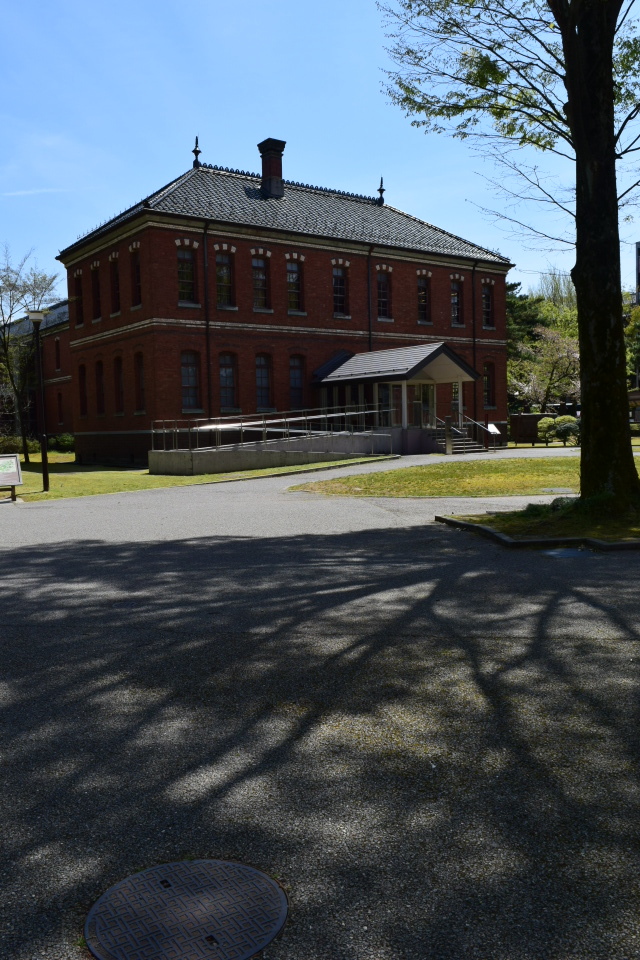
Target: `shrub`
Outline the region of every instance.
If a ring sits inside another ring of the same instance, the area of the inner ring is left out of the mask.
[[[66,433],[63,434],[52,436],[48,438],[48,445],[49,449],[56,450],[62,452],[72,452],[74,449],[74,436],[70,434]]]
[[[11,435],[7,436],[0,436],[0,454],[22,453],[22,439],[18,436]],[[27,446],[29,453],[36,453],[40,451],[40,445],[38,440],[32,439],[27,439]]]
[[[555,429],[556,419],[549,417],[543,417],[538,423],[538,438],[545,441],[545,445],[549,445],[549,440],[555,436]]]
[[[565,447],[569,439],[573,437],[577,446],[579,444],[580,432],[580,423],[574,416],[565,415],[557,418],[555,422],[555,434],[562,442]]]

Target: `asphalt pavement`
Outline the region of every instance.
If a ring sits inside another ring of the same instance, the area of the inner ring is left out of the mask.
[[[267,956],[276,960],[456,960],[469,957],[490,960],[630,960],[640,945],[639,612],[637,554],[581,551],[513,552],[432,521],[434,514],[499,509],[541,498],[450,500],[333,498],[287,490],[305,477],[267,479],[26,504],[0,504],[0,717],[2,725],[0,956],[5,960],[79,960],[88,956],[80,939],[86,911],[110,884],[158,862],[209,857],[247,862],[278,878],[290,895],[290,922]],[[365,468],[394,470],[412,458]]]

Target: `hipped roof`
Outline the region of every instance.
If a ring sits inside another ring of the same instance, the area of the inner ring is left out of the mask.
[[[145,213],[153,213],[206,219],[220,223],[262,228],[342,241],[354,241],[371,245],[472,260],[508,269],[510,264],[507,258],[440,229],[387,204],[380,205],[377,199],[284,180],[284,196],[280,198],[262,196],[260,175],[224,169],[203,164],[186,172],[164,187],[87,234],[61,252],[59,259],[124,223]]]

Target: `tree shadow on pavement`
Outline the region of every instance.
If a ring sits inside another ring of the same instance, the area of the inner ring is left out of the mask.
[[[1,827],[5,846],[0,953],[5,960],[49,960],[87,956],[76,942],[90,906],[110,884],[152,864],[191,857],[222,857],[248,862],[277,877],[291,895],[291,922],[268,956],[282,960],[444,958],[623,960],[637,954],[639,927],[638,639],[637,604],[629,556],[589,556],[566,565],[540,555],[510,555],[447,530],[422,528],[265,539],[212,538],[166,543],[71,542],[0,553],[1,649],[0,711],[4,760]]]

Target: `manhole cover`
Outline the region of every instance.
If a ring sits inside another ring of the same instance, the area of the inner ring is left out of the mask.
[[[160,865],[134,875],[112,886],[91,908],[85,924],[85,938],[90,951],[100,960],[247,960],[265,948],[282,929],[287,915],[287,901],[285,893],[275,881],[259,871],[243,864],[213,859]]]

